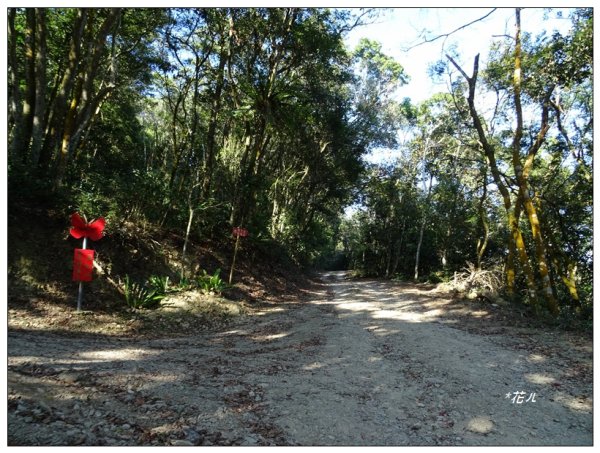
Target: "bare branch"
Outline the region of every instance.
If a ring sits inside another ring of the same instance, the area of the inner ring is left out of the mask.
[[[432,43],[437,40],[442,38],[446,38],[459,31],[466,28],[475,23],[483,20],[489,16],[499,8],[494,8],[483,16],[468,23],[461,26],[450,32],[441,34],[434,37],[430,39],[425,39],[421,42],[407,48],[403,51],[409,51],[424,44]]]
[[[461,73],[468,83],[471,79],[457,63],[452,57],[447,54],[446,55],[446,56],[460,73]]]
[[[348,33],[358,27],[374,24],[369,20],[364,20],[365,18],[370,19],[374,16],[375,13],[379,12],[378,9],[372,8],[360,8],[360,13],[352,18],[353,22],[351,23],[345,24],[337,30],[338,35],[342,35]]]
[[[506,34],[502,34],[498,35],[492,35],[493,38],[507,38],[512,40],[516,39],[514,37]]]

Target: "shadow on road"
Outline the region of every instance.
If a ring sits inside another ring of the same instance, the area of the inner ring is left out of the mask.
[[[21,330],[8,333],[9,443],[13,445],[296,445],[592,445],[591,384],[580,382],[588,363],[581,362],[577,371],[535,343],[516,350],[505,329],[493,336],[469,333],[446,324],[446,306],[451,303],[428,288],[369,280],[349,280],[343,272],[322,275],[323,286],[308,301],[268,306],[255,316],[227,330],[171,339],[136,340],[97,335],[66,336]],[[520,404],[511,402],[514,391],[537,395],[537,401]]]

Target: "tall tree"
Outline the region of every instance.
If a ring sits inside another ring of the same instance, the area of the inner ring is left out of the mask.
[[[514,258],[517,253],[527,280],[531,299],[535,302],[539,293],[539,299],[544,299],[550,312],[557,316],[559,312],[559,305],[556,296],[557,290],[551,276],[547,239],[544,235],[543,214],[540,209],[541,204],[534,202],[536,190],[532,181],[532,174],[536,172],[536,164],[539,160],[540,150],[548,145],[548,134],[552,125],[551,111],[553,99],[561,92],[569,89],[569,81],[565,73],[554,70],[557,65],[557,52],[547,52],[554,46],[545,42],[529,47],[528,53],[524,53],[521,26],[521,11],[517,8],[515,12],[515,34],[511,53],[507,52],[495,63],[491,63],[490,79],[497,89],[510,93],[512,97],[512,109],[516,126],[510,133],[512,140],[508,147],[513,177],[508,179],[498,164],[496,150],[489,133],[485,129],[475,104],[475,88],[477,80],[479,60],[476,56],[472,76],[468,76],[452,57],[448,57],[469,84],[468,97],[469,110],[481,144],[487,158],[492,175],[504,201],[509,229],[511,233],[507,263],[507,284],[510,292],[514,292],[515,271]],[[530,251],[519,225],[519,220],[522,212],[526,214],[533,243],[533,251],[537,265],[537,277],[533,271],[529,257]],[[526,127],[523,105],[524,97],[530,107],[537,107],[539,120]],[[526,79],[526,75],[541,61],[545,63],[533,77]],[[577,293],[573,289],[574,281],[564,274],[573,297]],[[512,78],[506,77],[506,73],[512,65]],[[511,191],[517,194],[513,198]]]

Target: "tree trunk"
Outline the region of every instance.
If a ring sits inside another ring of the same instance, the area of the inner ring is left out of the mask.
[[[555,316],[559,313],[558,303],[554,295],[548,268],[545,244],[541,232],[540,221],[529,194],[528,174],[533,164],[533,160],[537,151],[543,142],[546,133],[548,129],[548,104],[546,100],[542,109],[542,118],[540,130],[534,143],[530,149],[524,166],[521,160],[521,141],[523,133],[523,115],[521,103],[521,87],[522,79],[521,56],[521,31],[520,8],[516,8],[516,24],[515,51],[513,79],[514,101],[517,120],[517,125],[514,136],[512,148],[512,162],[519,189],[521,202],[526,212],[535,244],[536,255],[542,288],[542,294],[551,313]]]
[[[419,270],[420,252],[422,244],[425,226],[426,224],[426,215],[424,211],[421,223],[420,230],[415,259],[414,280],[417,281],[419,277]],[[429,203],[430,195],[431,195],[432,187],[433,175],[430,176],[429,186],[424,208],[425,210]]]
[[[192,224],[195,211],[190,201],[188,208],[189,215],[188,213],[188,221],[186,229],[186,233],[184,242],[182,250],[181,265],[181,279],[185,278],[186,272],[186,253]]]
[[[419,238],[417,246],[415,261],[414,276],[414,280],[417,281],[419,277],[419,271],[420,251],[421,247],[423,238],[426,220],[424,215],[421,222]]]
[[[483,181],[483,190],[482,195],[479,201],[478,210],[479,215],[483,231],[483,236],[478,239],[476,250],[477,260],[477,269],[480,270],[481,268],[483,256],[486,250],[489,238],[489,226],[486,213],[484,204],[487,198],[487,171],[484,170]]]
[[[235,190],[237,195],[232,223],[234,225],[240,224],[241,219],[249,219],[254,208],[256,191],[255,182],[257,178],[257,164],[259,164],[268,142],[268,136],[266,136],[267,119],[262,115],[257,113],[258,117],[255,122],[255,133],[251,134],[251,130],[248,123],[246,129],[246,133],[251,135],[246,135],[246,144],[245,151],[240,164],[241,169],[239,182]]]
[[[75,91],[73,97],[70,102],[68,111],[65,119],[57,167],[54,183],[54,188],[57,189],[62,186],[63,179],[66,173],[67,164],[69,159],[70,146],[70,142],[75,126],[75,122],[76,112],[79,102],[81,90],[81,83],[78,83],[79,87]]]
[[[78,119],[76,123],[76,127],[73,132],[70,140],[69,151],[76,158],[78,155],[77,151],[85,140],[90,130],[91,125],[96,117],[100,112],[102,105],[110,96],[113,91],[113,85],[100,90],[98,94],[85,110],[82,114],[78,115]]]
[[[70,104],[69,98],[75,82],[76,72],[80,57],[80,48],[84,31],[88,16],[88,9],[79,7],[74,24],[67,57],[67,65],[65,69],[55,98],[51,110],[51,115],[48,121],[50,125],[47,131],[40,158],[40,166],[44,169],[48,168],[53,157],[54,152],[57,147],[57,140],[61,137],[64,130],[65,116]],[[59,155],[56,159],[60,159]]]
[[[540,222],[535,208],[528,195],[523,198],[523,203],[527,214],[535,244],[536,256],[538,264],[538,269],[541,279],[542,291],[549,309],[554,316],[558,315],[559,311],[558,303],[554,295],[548,268],[547,255],[545,244],[541,234]]]
[[[396,251],[395,255],[394,262],[391,272],[391,275],[395,275],[397,270],[401,254],[404,238],[405,234],[406,220],[404,217],[402,224],[400,238],[395,247],[395,251]]]
[[[15,118],[16,124],[15,131],[11,145],[10,153],[15,160],[19,160],[22,163],[27,163],[29,156],[28,152],[31,138],[33,123],[33,111],[35,103],[35,92],[36,88],[35,75],[35,10],[32,8],[26,8],[25,12],[26,16],[26,23],[24,37],[24,63],[25,91],[20,106],[17,110]],[[17,88],[19,85],[19,79],[17,73]],[[20,100],[20,94],[16,97]],[[14,28],[10,32],[14,32]]]
[[[15,158],[16,150],[20,147],[19,141],[22,134],[21,130],[22,126],[22,107],[19,86],[19,72],[17,54],[17,36],[15,26],[16,12],[18,8],[8,8],[7,32],[8,50],[8,84],[10,88],[8,92],[8,133],[11,138],[9,144],[9,158]]]
[[[509,298],[514,298],[515,294],[515,281],[516,277],[515,254],[516,256],[514,241],[511,235],[509,235],[508,242],[508,251],[506,259],[505,268],[505,276],[506,292]]]
[[[514,209],[508,211],[508,222],[512,237],[512,242],[514,245],[514,249],[518,257],[523,271],[525,275],[528,288],[529,296],[533,304],[537,304],[537,292],[535,278],[529,259],[522,233],[519,226],[520,208],[520,203],[517,201]]]
[[[470,114],[477,132],[479,140],[484,152],[495,183],[500,191],[507,216],[507,224],[511,237],[508,242],[509,251],[506,269],[506,277],[507,291],[510,296],[514,295],[515,273],[515,265],[514,258],[518,256],[522,269],[525,274],[529,293],[532,297],[532,302],[536,300],[536,288],[535,279],[529,261],[523,238],[518,222],[520,215],[520,194],[514,208],[509,191],[503,180],[497,164],[494,147],[488,140],[474,102],[476,84],[478,75],[479,55],[475,56],[473,74],[470,78],[453,58],[447,55],[447,57],[468,82],[469,88],[468,102]]]
[[[82,66],[77,86],[71,99],[64,124],[58,164],[55,179],[55,188],[61,187],[70,156],[73,150],[72,139],[76,133],[79,125],[88,124],[96,106],[100,103],[105,92],[94,93],[94,83],[98,75],[101,60],[105,53],[105,44],[109,33],[120,17],[121,12],[120,8],[113,8],[102,23],[98,32],[94,37],[92,50],[86,55],[87,64]],[[90,30],[93,25],[90,21]],[[91,36],[87,39],[92,40]]]
[[[386,252],[386,257],[385,276],[386,278],[390,278],[391,269],[392,263],[393,248],[394,243],[393,240],[390,234],[390,238],[388,240],[388,244]]]
[[[203,199],[207,200],[210,196],[214,163],[216,154],[216,133],[221,104],[222,92],[224,84],[225,68],[227,62],[231,56],[231,46],[230,42],[233,31],[233,24],[231,23],[229,34],[230,36],[226,39],[223,33],[221,44],[221,49],[219,55],[219,63],[217,71],[217,78],[215,88],[212,99],[209,124],[206,139],[206,154],[204,174],[204,178],[202,188]]]
[[[44,131],[46,126],[45,122],[46,116],[46,70],[47,48],[46,41],[47,37],[46,20],[46,10],[43,8],[36,8],[36,24],[35,69],[35,104],[33,122],[31,156],[31,163],[34,168],[38,166]]]
[[[581,309],[581,303],[577,287],[577,281],[576,277],[577,271],[577,263],[571,259],[569,255],[563,250],[561,246],[549,246],[548,251],[557,272],[561,280],[567,289],[571,298],[570,305],[576,310]],[[556,245],[560,244],[555,237],[552,228],[547,227],[547,222],[542,222],[543,233],[549,240],[548,244]],[[535,197],[535,202],[539,213],[543,213],[539,198]],[[559,223],[563,232],[563,236],[568,236],[564,232],[562,222],[562,218],[558,214]],[[573,250],[569,251],[574,254]]]

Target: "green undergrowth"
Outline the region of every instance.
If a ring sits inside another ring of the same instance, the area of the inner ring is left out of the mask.
[[[122,336],[174,336],[219,328],[241,318],[249,311],[245,308],[263,299],[279,300],[282,294],[295,294],[307,282],[301,271],[292,265],[265,253],[260,245],[247,241],[240,247],[233,284],[229,285],[224,280],[229,271],[234,244],[230,237],[207,239],[191,237],[188,244],[186,278],[181,277],[181,249],[184,239],[181,232],[128,222],[108,224],[105,236],[97,242],[88,241],[88,247],[95,250],[93,280],[83,284],[83,312],[76,312],[79,283],[72,281],[73,249],[81,247],[81,241],[69,236],[69,207],[56,208],[55,202],[41,203],[37,200],[15,198],[10,200],[8,218],[8,262],[7,295],[9,328],[37,331],[50,331],[76,335],[94,334]]]

